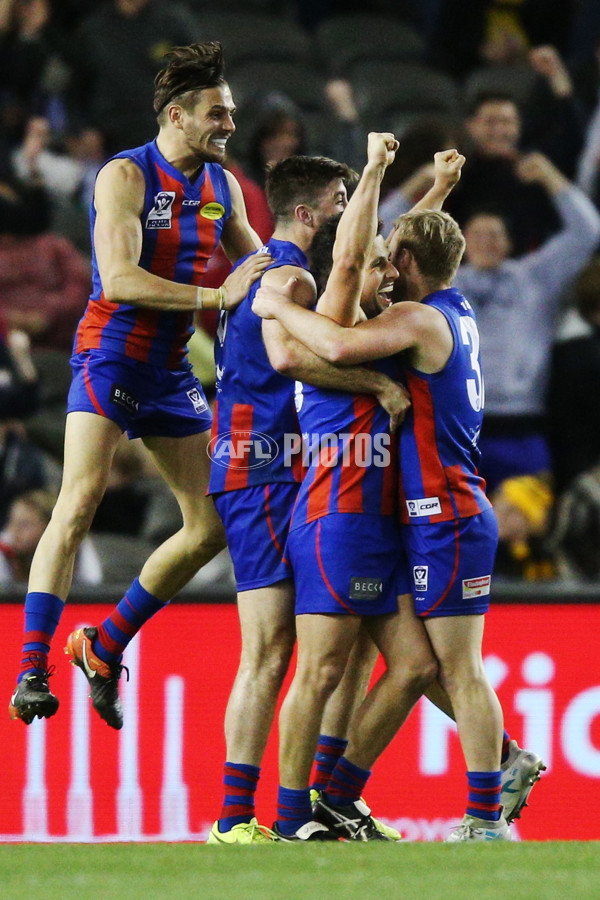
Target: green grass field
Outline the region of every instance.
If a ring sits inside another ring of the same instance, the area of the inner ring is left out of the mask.
[[[72,900],[196,900],[392,900],[397,897],[412,900],[514,898],[518,900],[600,899],[600,842],[530,842],[494,845],[453,846],[440,844],[360,845],[344,843],[334,846],[209,847],[199,844],[0,845],[0,900]]]

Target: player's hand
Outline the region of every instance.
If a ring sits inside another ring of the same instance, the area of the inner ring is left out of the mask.
[[[224,309],[233,309],[244,299],[253,283],[260,277],[268,266],[273,262],[273,258],[262,250],[251,255],[227,277],[222,286],[225,297],[223,305]]]
[[[376,166],[382,166],[387,167],[394,161],[396,151],[398,150],[399,144],[392,133],[386,133],[370,132],[368,136],[367,154],[368,164]]]
[[[390,428],[391,434],[395,432],[403,421],[411,405],[411,398],[406,388],[402,385],[386,377],[383,387],[378,391],[377,398],[380,404],[390,416]]]
[[[293,302],[293,296],[295,287],[298,280],[296,276],[292,276],[282,288],[276,288],[272,286],[261,286],[256,293],[252,306],[252,310],[255,314],[264,319],[271,319],[276,318],[277,305],[286,302]]]
[[[461,154],[455,149],[448,149],[434,153],[434,164],[435,180],[437,184],[444,187],[449,190],[458,182],[461,176],[461,171],[465,161],[465,156]]]

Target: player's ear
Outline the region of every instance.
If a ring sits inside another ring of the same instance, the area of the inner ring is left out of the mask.
[[[181,127],[181,123],[183,110],[181,106],[174,103],[169,106],[167,110],[167,114],[169,121],[177,127]]]
[[[400,271],[405,268],[409,265],[412,258],[412,254],[410,250],[406,247],[402,247],[397,250],[392,261],[394,266]]]
[[[310,227],[313,225],[313,216],[312,212],[310,208],[304,204],[300,204],[295,208],[294,213],[295,217],[305,226]]]

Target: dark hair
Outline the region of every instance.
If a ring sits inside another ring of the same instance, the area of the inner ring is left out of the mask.
[[[306,153],[308,140],[306,125],[300,113],[293,111],[289,108],[274,108],[266,111],[259,119],[252,133],[249,137],[247,146],[246,157],[251,176],[260,184],[264,184],[268,161],[264,158],[262,148],[264,141],[276,136],[291,122],[296,127],[298,139],[297,145],[294,149],[295,155],[302,155]]]
[[[324,222],[317,231],[314,236],[308,253],[311,271],[317,284],[318,295],[323,294],[332,266],[332,254],[338,225],[343,213],[339,213]]]
[[[315,233],[308,253],[311,271],[316,281],[319,296],[324,292],[332,267],[333,261],[332,256],[339,222],[343,213],[339,213],[325,221]],[[377,234],[382,234],[383,222],[378,219]]]
[[[191,91],[200,91],[207,88],[216,87],[225,83],[224,72],[223,49],[219,42],[210,41],[173,48],[164,58],[165,64],[155,77],[154,110],[159,115],[169,103]]]
[[[461,217],[463,229],[467,227],[473,219],[481,217],[491,217],[501,220],[512,242],[515,229],[515,224],[514,219],[505,208],[498,203],[490,203],[483,205],[476,202],[467,206]]]
[[[515,97],[508,92],[499,90],[482,89],[474,94],[468,102],[467,117],[472,117],[479,111],[480,107],[487,103],[512,103],[520,113],[520,106]]]
[[[340,179],[347,185],[355,183],[357,174],[348,166],[325,157],[292,156],[278,162],[268,170],[265,189],[269,206],[277,221],[293,218],[295,208],[300,204],[314,205],[322,193],[334,179]]]

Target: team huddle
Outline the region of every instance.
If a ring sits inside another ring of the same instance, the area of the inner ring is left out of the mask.
[[[535,753],[521,749],[505,730],[499,701],[485,674],[481,650],[497,540],[497,522],[478,469],[484,395],[477,326],[469,302],[451,285],[465,248],[462,232],[441,207],[459,178],[464,159],[455,149],[435,154],[435,184],[410,212],[400,216],[387,239],[377,231],[381,179],[399,148],[393,134],[369,134],[366,165],[359,179],[346,165],[321,157],[290,156],[268,171],[266,190],[276,229],[265,247],[249,225],[239,184],[222,165],[235,111],[219,44],[210,42],[173,50],[156,80],[157,139],[110,159],[99,172],[92,209],[93,291],[75,337],[67,418],[63,483],[55,511],[34,558],[26,600],[21,672],[8,711],[26,723],[55,714],[60,703],[49,689],[48,653],[71,583],[73,560],[105,490],[115,448],[123,432],[143,440],[180,505],[183,526],[154,552],[106,621],[71,633],[65,651],[88,679],[93,706],[111,728],[123,727],[118,687],[124,649],[144,623],[159,610],[227,543],[233,561],[242,639],[241,659],[225,715],[224,803],[207,843],[258,843],[336,840],[401,840],[398,832],[374,818],[363,797],[373,766],[423,694],[456,722],[467,769],[467,799],[465,817],[447,841],[510,840],[510,822],[519,816],[545,764]],[[279,785],[276,822],[269,828],[255,819],[255,793],[280,691],[296,642],[298,664],[279,716]],[[215,349],[217,392],[213,414],[186,357],[195,309],[220,309]],[[208,260],[220,242],[234,266],[221,289],[201,287]],[[380,653],[386,670],[370,688],[373,666]]]

